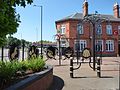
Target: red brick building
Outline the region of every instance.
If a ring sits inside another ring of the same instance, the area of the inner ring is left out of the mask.
[[[60,40],[61,42],[61,46],[62,48],[70,46],[71,47],[76,51],[76,39],[79,34],[79,43],[80,53],[85,47],[93,49],[92,40],[93,26],[88,22],[84,22],[84,24],[80,25],[79,24],[80,21],[86,16],[92,16],[92,14],[89,14],[88,11],[88,2],[85,0],[83,4],[83,13],[75,13],[60,20],[58,20],[54,23],[56,23],[56,28],[57,32],[61,34],[62,35]],[[113,6],[113,11],[114,15],[107,15],[99,14],[99,17],[102,19],[106,19],[105,21],[99,24],[95,25],[95,39],[95,50],[98,51],[98,50],[103,52],[101,53],[105,56],[115,56],[120,55],[120,20],[119,11],[119,7],[118,3],[115,3]],[[78,31],[79,29],[79,33]]]

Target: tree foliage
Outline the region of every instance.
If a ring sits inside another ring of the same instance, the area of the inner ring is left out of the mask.
[[[32,0],[0,0],[0,44],[1,46],[4,42],[6,38],[6,35],[11,34],[15,34],[13,33],[17,32],[17,27],[19,26],[20,20],[20,16],[16,11],[16,6],[20,6],[24,7],[28,4],[30,4],[34,1]]]
[[[7,44],[7,47],[11,45],[16,44],[18,46],[22,46],[24,42],[24,45],[28,47],[29,46],[31,45],[31,42],[27,41],[23,39],[21,39],[21,40],[11,36],[10,35],[7,39],[6,46]]]
[[[42,40],[43,43],[52,43],[52,41]],[[40,41],[37,43],[41,43],[41,41]]]

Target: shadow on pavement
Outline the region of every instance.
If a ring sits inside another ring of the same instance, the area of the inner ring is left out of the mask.
[[[69,64],[65,64],[61,65],[52,65],[55,67],[67,66],[69,66]]]
[[[100,70],[103,71],[120,71],[118,70]]]
[[[109,76],[102,76],[99,78],[113,78],[115,77]]]
[[[73,77],[73,79],[82,78],[89,78],[87,77]]]
[[[90,76],[86,77],[73,77],[74,79],[81,78],[99,78],[97,76]],[[101,76],[100,78],[113,78],[115,77],[109,76]]]
[[[62,90],[63,86],[64,86],[64,82],[61,78],[57,76],[53,76],[53,82],[51,86],[48,90]]]

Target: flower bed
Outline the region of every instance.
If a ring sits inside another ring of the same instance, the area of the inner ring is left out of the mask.
[[[38,78],[40,75],[42,71],[42,75],[43,73],[43,72],[47,70],[47,67],[45,67],[45,63],[42,59],[38,58],[35,58],[37,59],[33,59],[24,61],[17,62],[19,61],[9,62],[0,62],[0,90],[5,89],[5,88],[10,86],[12,82],[12,85],[17,83],[18,82],[22,80],[22,81],[27,79],[27,81],[29,77],[31,80],[31,77],[34,78],[32,77],[36,78],[34,77]],[[15,89],[10,89],[13,90],[17,90]],[[43,74],[42,76],[44,76]],[[25,86],[24,84],[23,86]]]
[[[32,74],[27,78],[19,82],[14,85],[13,85],[6,89],[7,90],[47,90],[50,86],[52,84],[53,78],[53,68],[51,66],[47,66],[48,68],[46,70]]]

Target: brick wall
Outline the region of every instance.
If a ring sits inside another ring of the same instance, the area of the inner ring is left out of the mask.
[[[4,90],[45,90],[49,89],[49,88],[53,81],[53,67],[51,66],[47,66],[48,68],[43,71],[36,73],[32,74],[27,78],[19,82],[14,85],[12,85],[6,89]]]
[[[50,86],[52,84],[53,78],[53,72],[48,73],[46,76],[45,76],[42,78],[37,80],[33,83],[29,85],[27,85],[29,86],[23,89],[24,90],[47,90]]]
[[[119,52],[118,49],[118,42],[119,38],[118,40],[118,35],[107,35],[106,32],[106,27],[107,23],[105,22],[103,22],[102,25],[102,34],[101,38],[103,41],[104,48],[103,46],[104,51],[102,53],[107,55],[107,54],[115,56],[117,56],[118,52]],[[76,39],[77,31],[77,25],[79,21],[77,20],[68,20],[64,22],[65,25],[66,23],[66,34],[64,34],[68,37],[66,38],[69,38],[69,43],[70,47],[74,47],[74,40]],[[90,48],[92,47],[92,41],[91,43],[92,39],[89,38],[92,36],[92,28],[90,24],[86,22],[84,24],[84,34],[82,35],[80,35],[80,39],[85,40],[87,40],[87,47]],[[114,51],[112,52],[106,52],[105,48],[106,50],[106,40],[114,40]],[[114,30],[118,30],[118,26],[120,25],[120,22],[111,22],[113,32],[114,34]],[[63,22],[58,22],[60,23],[56,23],[56,25],[57,27],[55,28],[60,28],[60,25],[63,24]]]

